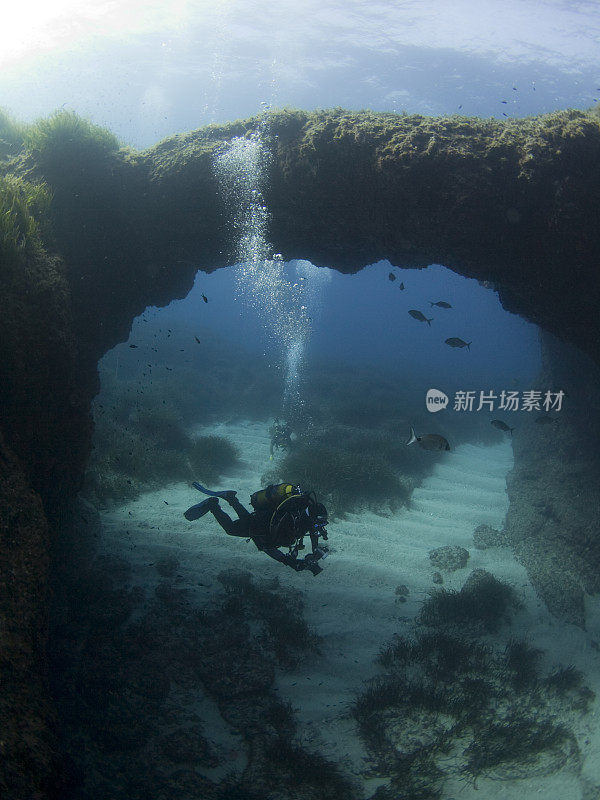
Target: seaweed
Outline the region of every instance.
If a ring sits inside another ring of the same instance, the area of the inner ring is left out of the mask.
[[[432,593],[430,597],[423,605],[418,617],[419,624],[432,627],[441,627],[450,626],[459,627],[470,626],[475,629],[488,633],[497,631],[502,621],[508,617],[511,610],[518,608],[520,604],[513,588],[487,573],[475,574],[476,579],[468,581],[460,591],[440,589]]]
[[[224,437],[215,435],[204,435],[194,439],[189,450],[189,458],[194,469],[200,478],[209,482],[216,482],[223,473],[236,465],[238,458],[238,449],[231,441]]]
[[[572,668],[558,668],[543,677],[540,666],[542,652],[521,640],[510,638],[502,650],[477,637],[488,628],[486,613],[472,626],[472,596],[459,631],[439,627],[446,614],[430,614],[437,626],[426,631],[416,622],[413,636],[397,636],[380,652],[377,662],[386,671],[367,682],[349,709],[368,752],[372,773],[390,778],[390,794],[382,790],[381,797],[438,798],[446,775],[461,776],[475,783],[479,777],[523,777],[549,774],[567,766],[577,768],[580,761],[577,740],[567,724],[575,713],[586,713],[594,693],[581,683],[582,675]],[[471,591],[478,585],[489,588],[489,581],[469,582]],[[501,594],[510,606],[512,593]]]
[[[479,728],[476,735],[464,752],[465,762],[461,771],[474,782],[482,775],[493,777],[519,777],[529,774],[536,774],[536,763],[540,756],[549,756],[554,760],[552,772],[565,765],[571,760],[578,761],[578,748],[573,734],[563,725],[554,723],[548,719],[538,720],[523,717],[514,711],[508,718]]]
[[[6,110],[0,108],[0,159],[6,159],[17,155],[23,148],[28,126],[22,123],[17,122]]]
[[[295,796],[317,797],[321,800],[349,800],[357,796],[355,783],[343,775],[339,766],[319,753],[306,750],[289,738],[280,737],[268,743],[265,749],[266,769],[280,775],[285,785],[294,786]]]
[[[407,502],[409,491],[389,462],[383,457],[375,453],[352,453],[341,448],[308,446],[295,449],[286,454],[279,469],[281,474],[293,476],[293,480],[305,488],[313,490],[326,504],[332,517],[365,505],[380,505],[384,503],[396,505]]]
[[[0,178],[0,263],[4,274],[24,263],[28,258],[43,250],[43,233],[48,234],[48,212],[52,198],[47,187],[41,183],[31,183],[17,177],[11,175]]]
[[[192,442],[184,427],[183,422],[173,405],[165,403],[151,408],[147,407],[140,408],[133,417],[131,421],[143,435],[154,441],[159,447],[183,452],[189,451],[194,448]]]
[[[257,584],[249,572],[234,569],[222,571],[217,577],[224,587],[226,594],[223,603],[229,615],[234,614],[241,619],[258,621],[263,629],[257,637],[274,655],[279,665],[285,669],[291,669],[310,653],[319,653],[319,638],[306,622],[302,614],[304,605],[300,596],[281,587],[278,580]]]
[[[508,643],[505,650],[505,661],[509,675],[509,679],[515,692],[521,692],[528,688],[535,686],[538,679],[540,662],[542,655],[542,651],[536,648],[531,647],[525,640],[511,639]]]
[[[102,414],[96,418],[94,445],[87,468],[84,486],[84,495],[90,500],[103,506],[114,504],[138,496],[141,491],[159,487],[169,482],[192,478],[192,472],[186,452],[166,447],[159,440],[152,437],[151,431],[144,433],[137,429],[132,422],[125,424],[109,414]]]
[[[36,162],[51,179],[68,183],[70,174],[72,180],[76,182],[81,180],[80,170],[87,169],[97,171],[105,168],[106,158],[115,154],[120,146],[117,138],[107,129],[97,125],[69,110],[57,110],[47,118],[41,119],[26,128],[24,135],[25,146],[34,154]]]

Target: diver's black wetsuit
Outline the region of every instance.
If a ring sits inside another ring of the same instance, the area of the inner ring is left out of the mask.
[[[226,499],[238,515],[238,519],[234,520],[221,508],[216,498],[210,504],[210,510],[223,529],[228,535],[252,539],[257,548],[276,560],[289,566],[298,571],[309,569],[315,574],[322,571],[315,560],[298,559],[289,553],[284,554],[277,547],[291,546],[298,536],[309,534],[312,546],[313,554],[318,550],[318,535],[311,530],[307,520],[306,529],[280,532],[277,538],[273,537],[270,530],[270,521],[273,513],[272,509],[249,512],[235,496]]]
[[[288,451],[292,449],[293,445],[291,438],[291,429],[285,424],[280,424],[277,420],[270,431],[271,436],[270,449],[270,456],[273,457],[274,451],[276,449],[282,449]]]

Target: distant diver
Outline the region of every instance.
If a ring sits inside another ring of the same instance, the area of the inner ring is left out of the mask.
[[[279,449],[288,451],[292,449],[293,443],[291,436],[292,431],[290,426],[286,423],[275,419],[273,426],[269,429],[270,441],[270,459],[273,459],[274,450]]]
[[[450,446],[447,440],[442,436],[438,434],[425,434],[421,436],[417,436],[413,428],[411,426],[409,440],[404,444],[409,445],[417,442],[421,448],[430,451],[441,450],[450,451]]]
[[[314,493],[305,491],[300,486],[288,484],[269,485],[251,495],[250,502],[255,511],[249,512],[236,497],[236,491],[210,491],[194,481],[193,486],[210,497],[186,510],[183,515],[190,521],[198,519],[210,511],[226,533],[232,536],[251,539],[257,548],[275,560],[298,571],[309,570],[314,576],[322,572],[322,568],[317,562],[328,555],[328,547],[319,543],[319,538],[328,539],[326,528],[328,517],[326,507],[316,500]],[[225,499],[238,515],[238,520],[233,520],[220,508],[219,499]],[[306,548],[302,540],[309,535],[313,551],[298,559],[298,553]],[[284,547],[289,550],[286,554],[279,550]]]

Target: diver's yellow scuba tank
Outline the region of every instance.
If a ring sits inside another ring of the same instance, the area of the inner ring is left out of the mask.
[[[307,493],[302,490],[300,486],[282,483],[277,485],[269,485],[264,489],[253,494],[249,500],[256,511],[267,511],[271,514],[269,522],[269,539],[278,546],[292,546],[298,540],[297,521],[300,515],[307,507]]]
[[[284,483],[276,485],[270,485],[263,489],[252,494],[250,498],[250,502],[253,508],[257,511],[275,509],[284,501],[293,495],[301,493],[299,487]]]

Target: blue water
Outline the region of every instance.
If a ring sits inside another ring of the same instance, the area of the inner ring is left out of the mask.
[[[453,392],[460,388],[480,390],[522,390],[530,387],[539,370],[540,356],[539,334],[536,326],[504,310],[495,291],[454,273],[439,264],[420,270],[401,270],[384,261],[370,266],[355,275],[344,275],[327,268],[314,269],[314,277],[298,281],[305,264],[293,262],[285,265],[284,277],[291,287],[297,286],[298,299],[291,292],[290,311],[305,303],[310,325],[302,352],[301,369],[317,361],[385,372],[398,378],[400,393],[403,385],[416,385],[423,395],[430,386]],[[237,285],[235,270],[222,269],[209,274],[199,273],[193,289],[185,300],[173,302],[168,308],[152,311],[165,327],[178,323],[206,327],[242,349],[265,355],[274,368],[281,365],[285,354],[282,340],[274,333],[268,305],[264,309],[252,307]],[[449,347],[444,341],[452,336],[471,342],[470,350]],[[430,325],[412,318],[407,312],[411,309],[421,310],[432,321]],[[451,304],[451,309],[432,307],[429,303],[442,300]],[[311,296],[311,280],[317,286]],[[397,277],[393,282],[389,278],[390,272]],[[202,294],[210,301],[205,304]]]
[[[33,119],[65,106],[111,128],[127,144],[143,148],[170,134],[257,114],[263,103],[308,109],[338,106],[410,113],[526,116],[568,107],[587,108],[600,98],[598,69],[599,13],[596,3],[567,0],[458,0],[451,2],[428,0],[372,3],[365,0],[236,0],[142,3],[126,0],[113,4],[64,0],[22,14],[17,7],[4,18],[0,40],[0,106],[7,106],[18,118]]]

